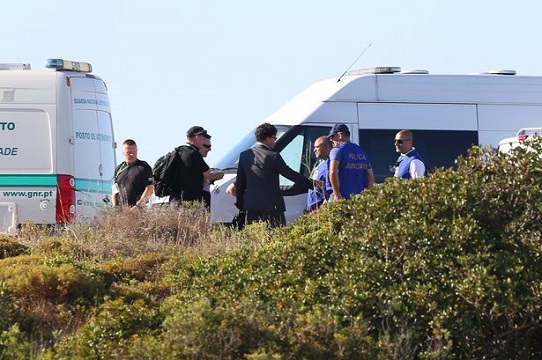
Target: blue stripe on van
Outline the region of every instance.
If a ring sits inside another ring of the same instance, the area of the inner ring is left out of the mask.
[[[18,175],[8,174],[6,175],[0,175],[0,187],[57,187],[57,175]],[[79,191],[103,193],[106,194],[111,192],[111,188],[112,180],[84,179],[80,178],[75,180],[75,188]]]
[[[0,175],[0,187],[32,187],[57,186],[57,175],[11,175]]]
[[[77,191],[93,192],[102,193],[106,194],[111,193],[112,180],[106,180],[88,179],[77,178],[75,181],[75,187]]]

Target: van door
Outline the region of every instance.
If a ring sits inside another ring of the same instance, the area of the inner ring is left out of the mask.
[[[108,202],[109,198],[115,165],[114,143],[111,116],[109,109],[109,104],[102,80],[91,78],[71,78],[71,84],[75,140],[75,174],[76,202],[77,206],[76,213],[78,217],[88,217],[96,213],[98,209]]]

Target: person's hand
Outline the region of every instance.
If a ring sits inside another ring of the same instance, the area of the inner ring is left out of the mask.
[[[223,178],[225,173],[221,171],[213,171],[214,172],[211,172],[210,184],[214,184],[214,181],[219,180]]]
[[[138,203],[130,208],[130,211],[134,211],[136,210],[143,209],[145,207],[145,203],[142,203],[138,202]]]
[[[236,188],[235,183],[232,183],[227,187],[226,192],[229,194],[235,197],[236,197],[237,191],[236,193]]]

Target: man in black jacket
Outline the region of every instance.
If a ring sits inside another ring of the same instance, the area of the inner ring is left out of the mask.
[[[181,206],[183,202],[198,201],[206,203],[203,189],[205,180],[211,183],[223,177],[224,172],[212,172],[199,151],[212,138],[202,126],[194,126],[189,128],[186,134],[187,144],[180,147],[179,154],[175,165],[176,171],[175,184],[173,187],[173,193],[170,197],[170,203],[175,206]]]
[[[138,159],[138,150],[136,142],[132,139],[128,139],[123,142],[122,152],[125,160],[116,167],[115,172],[115,182],[112,188],[112,202],[113,206],[138,207],[144,207],[149,199],[152,195],[154,190],[152,169],[147,162]]]
[[[312,181],[293,170],[287,165],[279,153],[273,151],[277,135],[277,128],[267,122],[258,126],[255,133],[257,142],[255,146],[241,153],[240,155],[236,181],[236,206],[246,213],[246,224],[258,221],[266,221],[271,228],[285,225],[285,203],[279,185],[279,174],[298,184],[302,183],[307,188],[312,188]]]

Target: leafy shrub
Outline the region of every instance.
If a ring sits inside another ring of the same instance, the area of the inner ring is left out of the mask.
[[[32,253],[34,254],[52,257],[61,256],[69,257],[75,261],[81,261],[90,257],[91,255],[89,251],[84,249],[82,245],[64,235],[65,236],[49,237],[44,237],[32,247]]]
[[[44,258],[39,256],[18,256],[20,257],[0,260],[0,281],[3,281],[12,293],[14,304],[18,308],[20,327],[22,331],[27,331],[28,335],[46,342],[53,339],[53,333],[60,328],[60,332],[69,331],[74,327],[78,327],[85,320],[87,309],[95,304],[105,292],[103,282],[97,274],[75,263],[67,257]]]
[[[127,225],[109,218],[78,231],[71,227],[54,247],[42,238],[31,256],[18,256],[0,260],[0,275],[17,307],[35,315],[53,309],[57,314],[49,332],[57,343],[40,340],[31,348],[45,348],[42,358],[119,359],[163,358],[230,359],[373,359],[542,358],[542,305],[540,298],[542,283],[542,180],[541,143],[532,142],[533,151],[517,150],[504,157],[492,149],[473,149],[468,157],[457,160],[457,168],[433,172],[428,178],[412,180],[388,179],[385,183],[350,200],[335,202],[287,227],[270,231],[264,226],[252,225],[240,232],[206,224],[207,215],[199,222],[182,224],[186,237],[161,239],[149,235],[153,216],[132,214],[111,214],[120,218],[135,216]],[[14,323],[19,317],[10,317],[0,338],[13,343],[18,337]],[[72,288],[96,281],[86,295]],[[57,321],[71,315],[79,318],[77,324]],[[177,215],[163,219],[172,226],[180,221]],[[21,329],[35,338],[26,323],[21,323]],[[74,246],[61,244],[64,237],[73,241]]]
[[[28,359],[37,358],[37,350],[33,348],[31,343],[24,332],[20,330],[18,324],[15,324],[5,331],[0,331],[0,359],[7,359],[14,360],[19,359],[23,360]]]
[[[103,294],[102,282],[99,276],[74,263],[71,259],[65,257],[47,258],[34,256],[23,258],[8,258],[0,261],[0,277],[19,299],[27,299],[28,301],[43,300],[54,302],[67,302],[79,299],[90,299],[95,296]]]
[[[13,324],[15,317],[16,308],[14,304],[14,300],[12,296],[12,292],[9,288],[4,282],[0,282],[0,333],[6,330]]]
[[[136,280],[140,281],[153,280],[158,278],[160,270],[160,266],[166,259],[165,254],[151,253],[140,255],[134,258],[112,260],[105,262],[99,266],[100,271],[107,282]]]
[[[94,317],[86,324],[79,329],[78,333],[72,336],[68,336],[47,352],[43,357],[57,360],[64,359],[125,359],[132,350],[134,343],[138,343],[142,337],[157,334],[163,320],[163,316],[160,311],[141,300],[137,300],[133,302],[127,302],[121,298],[103,303]],[[142,358],[143,354],[137,354],[138,358]],[[149,354],[145,358],[154,358]]]
[[[211,312],[249,301],[257,308],[274,308],[273,324],[287,324],[292,317],[318,319],[315,329],[330,329],[329,322],[339,325],[333,336],[361,321],[366,325],[360,333],[367,347],[360,353],[351,348],[350,356],[366,357],[370,354],[382,358],[415,358],[506,357],[537,357],[542,355],[540,343],[542,303],[538,302],[541,291],[542,169],[540,159],[533,153],[519,152],[512,157],[501,156],[489,149],[473,149],[469,157],[458,160],[457,170],[441,170],[424,179],[408,181],[393,179],[347,202],[337,202],[317,213],[300,219],[295,225],[278,233],[271,244],[255,250],[245,249],[212,261],[205,260],[182,264],[175,279],[181,299],[206,298],[213,304]],[[297,339],[276,344],[274,355],[305,354],[297,349],[305,329],[292,326],[283,328],[282,339]],[[326,353],[331,358],[340,358],[340,351]],[[326,316],[316,316],[323,308]],[[331,349],[329,340],[323,348]]]
[[[0,259],[22,255],[28,253],[29,249],[25,246],[10,238],[0,237]]]

